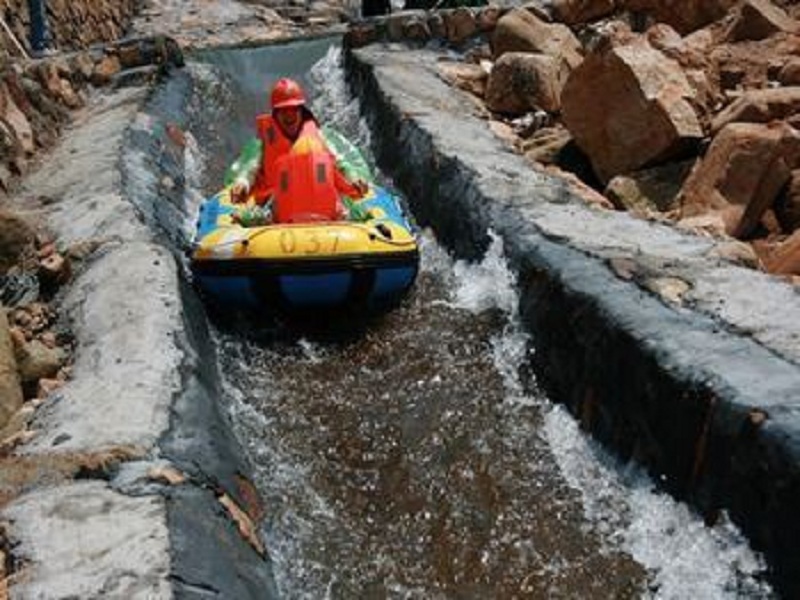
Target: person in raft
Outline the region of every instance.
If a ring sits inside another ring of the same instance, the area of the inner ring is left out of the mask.
[[[348,217],[340,195],[355,199],[363,198],[369,186],[362,180],[351,183],[336,165],[335,158],[326,145],[315,118],[307,106],[304,91],[296,81],[283,77],[275,83],[270,95],[271,113],[259,115],[256,120],[258,137],[261,143],[261,154],[251,167],[240,174],[231,186],[231,200],[237,204],[252,198],[258,206],[268,209],[256,217],[248,210],[234,218],[245,225],[256,221],[281,223],[337,220]]]

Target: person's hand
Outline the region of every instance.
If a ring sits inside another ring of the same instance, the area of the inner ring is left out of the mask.
[[[362,179],[360,179],[354,182],[354,186],[359,193],[359,197],[363,197],[369,191],[369,186],[367,182]]]
[[[230,193],[230,198],[233,203],[241,203],[245,201],[249,192],[249,187],[246,182],[238,181],[231,186]]]

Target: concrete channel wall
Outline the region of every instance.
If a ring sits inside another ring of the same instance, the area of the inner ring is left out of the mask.
[[[268,555],[253,526],[264,512],[219,400],[221,393],[215,355],[203,310],[181,274],[180,257],[157,224],[165,210],[174,223],[183,200],[184,150],[176,133],[186,124],[185,106],[192,89],[187,74],[180,72],[152,92],[138,85],[101,95],[77,117],[66,137],[26,181],[24,197],[39,193],[52,200],[30,217],[48,221],[61,243],[97,245],[80,265],[61,305],[77,340],[72,380],[37,411],[34,440],[20,449],[19,484],[2,512],[17,569],[10,577],[13,598],[168,598],[172,597],[277,598]]]
[[[490,229],[502,237],[508,261],[518,277],[522,319],[535,341],[534,367],[537,383],[555,400],[566,404],[583,426],[624,458],[642,462],[667,491],[691,503],[711,522],[725,509],[758,549],[766,553],[775,587],[788,598],[800,596],[800,522],[793,511],[800,503],[800,308],[797,293],[789,285],[725,261],[726,242],[690,236],[660,225],[585,206],[563,179],[535,169],[505,148],[474,113],[471,102],[436,77],[436,54],[399,45],[375,45],[346,52],[348,84],[363,103],[379,163],[407,195],[419,224],[433,227],[440,241],[460,257],[477,258],[488,243]]]

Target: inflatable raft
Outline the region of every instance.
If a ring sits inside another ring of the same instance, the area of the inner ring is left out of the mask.
[[[229,185],[201,205],[191,259],[191,268],[195,284],[208,299],[225,308],[252,310],[302,310],[351,306],[373,308],[382,308],[398,302],[412,286],[418,270],[419,256],[415,237],[397,198],[375,183],[360,155],[346,140],[334,132],[326,131],[326,136],[338,162],[349,177],[368,181],[370,191],[359,201],[344,200],[349,212],[343,219],[281,222],[246,227],[239,220],[248,207],[231,202]],[[225,181],[233,180],[230,171]]]

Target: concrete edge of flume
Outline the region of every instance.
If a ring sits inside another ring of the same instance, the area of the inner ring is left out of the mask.
[[[778,592],[792,598],[800,594],[800,523],[794,511],[800,504],[800,368],[746,336],[728,330],[709,317],[690,310],[676,310],[630,281],[617,277],[608,262],[544,234],[534,218],[524,216],[514,199],[504,198],[485,183],[487,169],[459,152],[457,133],[437,125],[436,89],[445,85],[421,66],[393,67],[383,53],[394,51],[380,45],[345,52],[345,75],[371,129],[376,159],[407,197],[419,225],[432,227],[440,241],[459,257],[475,258],[487,247],[490,229],[502,238],[507,259],[518,279],[521,320],[536,342],[532,363],[537,385],[557,401],[565,404],[585,428],[625,460],[632,459],[646,466],[660,486],[695,507],[711,523],[723,509],[767,558],[770,579]],[[560,203],[582,203],[557,177],[543,174]],[[470,120],[471,108],[467,102],[459,119]],[[577,217],[594,209],[575,206]],[[744,383],[748,371],[757,381]],[[394,77],[407,85],[386,82]],[[541,193],[541,188],[528,190],[529,195]],[[487,128],[487,146],[494,151]]]
[[[166,83],[136,96],[122,89],[108,92],[112,105],[127,105],[128,123],[116,122],[116,161],[122,176],[108,189],[101,189],[97,181],[71,182],[53,205],[67,211],[96,212],[91,230],[102,236],[112,222],[112,240],[87,260],[66,292],[74,296],[71,315],[77,340],[76,373],[84,385],[69,384],[42,406],[34,426],[40,430],[40,443],[22,449],[28,459],[49,465],[61,458],[104,457],[101,467],[81,468],[75,479],[58,477],[25,489],[2,510],[8,522],[13,562],[21,567],[11,581],[11,595],[93,597],[109,594],[124,597],[190,597],[208,595],[229,598],[277,598],[270,559],[259,537],[260,500],[250,478],[250,470],[219,402],[221,384],[204,310],[182,275],[181,260],[155,225],[162,210],[178,211],[183,200],[183,154],[175,149],[165,126],[169,121],[181,128],[188,118],[182,109],[192,86],[180,71]],[[116,297],[108,277],[125,276],[132,246],[140,249],[159,283],[156,289],[143,283],[122,285],[128,297]],[[111,304],[118,304],[108,317],[89,314],[100,281]],[[126,411],[144,411],[153,418],[130,433],[118,417]],[[143,393],[136,390],[138,381],[107,381],[144,370],[155,371]],[[153,176],[134,173],[122,156],[122,139],[126,155],[145,161]],[[137,337],[151,342],[153,328],[165,342],[165,350],[153,348],[150,356]],[[124,352],[119,340],[125,341],[140,364],[124,372]],[[175,184],[165,199],[162,180],[167,173]],[[64,166],[86,149],[65,150]],[[146,225],[119,223],[133,217],[133,206]],[[110,441],[109,430],[121,432],[119,444]],[[75,238],[68,226],[57,234]],[[158,111],[142,122],[137,116]],[[75,127],[92,126],[92,118]],[[252,525],[250,540],[243,530]],[[172,254],[175,264],[162,260]]]

